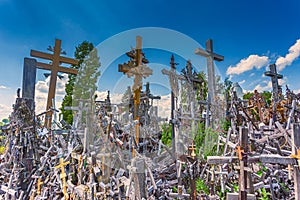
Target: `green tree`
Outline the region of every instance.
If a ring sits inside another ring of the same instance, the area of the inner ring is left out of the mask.
[[[73,120],[73,115],[71,110],[65,110],[64,108],[67,106],[72,106],[73,97],[72,99],[72,97],[74,89],[74,85],[76,80],[76,75],[74,75],[70,74],[69,76],[68,74],[68,82],[65,87],[65,90],[66,94],[63,100],[61,109],[63,116],[63,118],[67,123],[72,124]],[[76,47],[76,50],[74,54],[76,59],[78,60],[78,65],[74,65],[70,67],[79,70],[83,64],[84,60],[94,48],[93,44],[89,42],[85,41]]]
[[[247,100],[253,97],[254,93],[250,92],[247,92],[247,93],[243,95],[243,99]]]
[[[168,123],[164,123],[162,126],[162,143],[169,147],[171,147],[172,143],[172,125]]]
[[[91,98],[91,95],[95,95],[94,94],[97,89],[97,85],[96,85],[98,78],[100,75],[99,66],[100,68],[100,59],[98,55],[98,51],[95,47],[89,54],[83,62],[78,74],[76,78],[76,84],[75,82],[76,87],[74,89],[74,100],[87,100]]]
[[[264,91],[262,94],[262,96],[268,105],[270,105],[271,104],[272,92],[268,91]]]

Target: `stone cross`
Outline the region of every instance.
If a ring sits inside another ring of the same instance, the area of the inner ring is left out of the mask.
[[[267,76],[271,77],[273,92],[273,96],[274,102],[277,102],[278,100],[278,95],[279,91],[278,90],[279,88],[278,79],[282,79],[283,77],[283,75],[277,74],[276,65],[274,64],[272,64],[268,67],[270,67],[270,71],[265,72],[264,75]]]
[[[48,110],[53,107],[52,106],[52,101],[55,97],[56,83],[58,74],[56,73],[61,72],[71,74],[75,74],[75,76],[78,72],[76,69],[68,68],[59,65],[62,63],[77,65],[78,61],[77,60],[61,56],[60,57],[61,51],[61,40],[57,39],[56,38],[53,54],[50,54],[38,51],[32,50],[31,51],[30,55],[33,57],[49,60],[51,61],[51,64],[48,64],[40,62],[36,62],[37,68],[49,70],[51,71],[50,85],[49,88],[47,103],[46,110]],[[48,112],[46,115],[45,120],[45,127],[50,128],[51,126],[52,116],[52,112]]]
[[[206,57],[207,59],[207,66],[208,84],[208,93],[211,94],[211,98],[213,102],[214,101],[216,96],[216,90],[215,75],[214,60],[219,61],[223,61],[224,59],[224,57],[213,52],[213,41],[210,39],[206,41],[206,50],[202,49],[203,48],[198,48],[195,50],[195,54]]]

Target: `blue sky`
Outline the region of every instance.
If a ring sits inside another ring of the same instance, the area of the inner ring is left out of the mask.
[[[118,34],[129,30],[144,27],[159,27],[169,29],[183,34],[205,47],[205,41],[210,38],[214,40],[214,50],[225,57],[224,62],[216,63],[222,77],[231,76],[231,81],[240,82],[242,87],[246,90],[257,88],[268,89],[269,78],[261,76],[269,64],[276,62],[280,56],[284,58],[284,62],[290,64],[283,67],[280,72],[285,78],[282,83],[287,84],[294,90],[300,92],[300,83],[298,79],[300,72],[300,64],[298,52],[300,47],[297,42],[300,37],[300,1],[296,0],[285,1],[281,0],[260,0],[242,1],[238,0],[218,1],[214,0],[206,1],[181,1],[177,0],[169,1],[158,0],[146,1],[124,1],[120,0],[110,1],[81,1],[77,0],[69,1],[54,0],[50,1],[40,0],[0,0],[0,58],[1,62],[0,69],[0,108],[4,109],[10,106],[14,100],[17,88],[21,86],[23,62],[24,57],[29,57],[30,49],[45,51],[48,46],[54,44],[55,37],[62,40],[62,48],[67,51],[67,56],[72,57],[76,46],[83,41],[87,40],[97,45]],[[150,62],[168,66],[171,49],[163,52],[159,50],[148,51]],[[203,66],[203,60],[198,60],[192,56],[194,49],[185,49],[188,45],[178,39],[176,46],[182,45],[183,50],[191,54],[183,59],[191,59],[192,63],[201,70]],[[134,47],[134,35],[132,41],[120,45],[120,49]],[[117,56],[118,60],[114,60],[109,67],[125,61],[125,57]],[[99,82],[99,88],[105,90],[110,88],[104,86],[109,82],[104,79]],[[45,71],[39,70],[37,81],[45,81],[42,75]],[[249,69],[239,74],[236,73],[236,65],[240,69]],[[182,61],[179,66],[183,68],[186,64]],[[230,65],[232,69],[229,75],[227,71]],[[289,50],[292,46],[293,52],[289,54]],[[98,55],[104,60],[105,55]],[[156,37],[150,40],[155,41]]]

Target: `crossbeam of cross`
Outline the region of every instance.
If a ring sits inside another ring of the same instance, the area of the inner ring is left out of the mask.
[[[30,55],[33,57],[39,58],[47,60],[49,60],[52,62],[49,64],[40,62],[36,62],[36,67],[40,69],[50,70],[51,72],[50,82],[48,94],[46,110],[50,110],[53,106],[52,101],[55,97],[56,84],[57,80],[58,72],[77,75],[76,74],[79,72],[75,69],[69,68],[61,66],[59,65],[62,63],[74,65],[78,65],[78,60],[61,56],[60,57],[61,51],[61,40],[57,39],[56,39],[54,48],[53,53],[53,54],[46,53],[34,50],[31,50]],[[46,129],[51,127],[52,115],[52,111],[46,113],[45,121],[45,125]]]

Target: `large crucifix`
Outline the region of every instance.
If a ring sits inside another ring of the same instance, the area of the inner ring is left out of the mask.
[[[52,62],[49,64],[44,63],[40,62],[36,62],[36,67],[42,69],[50,70],[51,72],[50,83],[49,87],[47,103],[46,110],[47,111],[53,107],[52,103],[54,98],[55,98],[55,94],[57,78],[58,74],[56,73],[61,72],[71,74],[75,74],[75,76],[78,72],[76,69],[68,68],[59,65],[62,63],[77,65],[78,61],[75,59],[60,56],[61,52],[61,40],[57,39],[56,39],[54,48],[53,53],[54,54],[50,54],[38,51],[32,50],[31,51],[30,55],[33,57],[49,60]],[[52,115],[52,111],[50,111],[46,113],[45,120],[45,124],[44,124],[46,128],[50,128],[51,127]]]
[[[141,94],[142,84],[142,78],[145,78],[151,75],[152,75],[152,69],[146,66],[146,65],[149,61],[145,58],[143,53],[142,52],[142,37],[137,35],[136,40],[136,49],[126,53],[127,56],[130,57],[130,61],[128,63],[120,64],[118,66],[118,70],[119,72],[123,72],[125,74],[130,78],[130,77],[134,76],[134,83],[132,89],[134,92],[134,109],[133,116],[134,120],[140,120],[139,115],[140,98]],[[136,136],[135,140],[137,145],[139,142],[139,123],[135,126],[136,132]],[[133,153],[134,155],[134,150]]]
[[[206,41],[206,50],[205,50],[201,48],[197,48],[194,53],[198,55],[203,56],[207,58],[207,67],[208,85],[208,93],[210,94],[212,102],[213,101],[215,101],[216,95],[216,90],[215,75],[214,60],[219,61],[223,61],[225,56],[219,55],[213,52],[213,41],[210,39]]]

